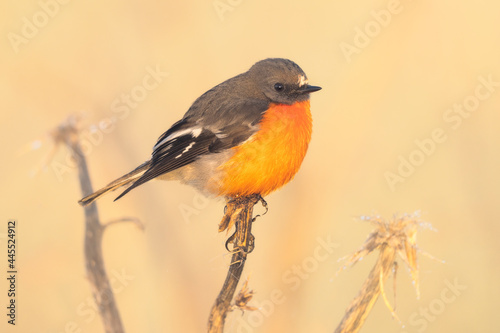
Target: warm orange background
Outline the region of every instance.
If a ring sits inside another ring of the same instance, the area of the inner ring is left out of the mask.
[[[439,231],[423,230],[419,235],[420,248],[446,261],[445,265],[421,255],[420,260],[421,297],[418,301],[403,263],[397,277],[397,313],[406,326],[402,328],[379,299],[362,332],[498,332],[499,265],[500,111],[500,86],[479,90],[484,98],[476,110],[448,123],[443,117],[455,103],[473,102],[479,77],[500,82],[500,5],[493,1],[358,1],[201,1],[195,2],[73,1],[54,7],[54,0],[42,0],[53,13],[49,20],[38,1],[4,2],[0,14],[3,28],[0,48],[1,150],[2,154],[0,248],[0,332],[103,332],[101,321],[95,316],[83,264],[83,210],[75,203],[81,196],[75,168],[58,176],[52,166],[67,165],[68,151],[60,148],[47,170],[31,175],[52,147],[45,134],[72,113],[84,115],[83,127],[99,126],[100,121],[120,116],[112,129],[98,130],[87,157],[95,189],[146,160],[157,137],[183,115],[195,98],[214,85],[249,68],[254,62],[267,57],[287,57],[297,62],[309,76],[310,83],[324,87],[311,98],[314,121],[313,141],[301,170],[292,183],[267,198],[271,210],[254,225],[256,247],[249,259],[243,276],[251,275],[250,287],[257,292],[253,304],[262,308],[252,314],[231,313],[226,332],[332,332],[373,264],[374,255],[336,277],[338,259],[360,247],[372,226],[352,218],[364,214],[391,214],[417,211]],[[227,235],[216,233],[224,202],[214,200],[202,201],[193,189],[174,183],[150,182],[113,204],[111,195],[98,202],[103,221],[134,215],[148,225],[144,233],[129,223],[112,227],[104,236],[104,255],[127,332],[204,332],[210,308],[223,281],[230,258],[223,246]],[[18,219],[18,315],[16,328],[6,324],[5,235],[8,218]],[[141,84],[150,67],[170,74],[127,114],[113,112],[112,103]],[[422,157],[414,140],[427,142],[437,128],[442,139],[392,191],[384,175],[398,172],[400,158]],[[9,40],[22,33],[23,26],[35,18],[41,27],[16,47]],[[357,31],[368,28],[372,37],[357,37],[359,49],[347,59],[340,46],[354,45]],[[330,254],[320,249],[319,239],[336,243]],[[300,278],[292,270],[304,264],[310,272]],[[38,150],[26,151],[26,147],[39,138],[43,144]],[[213,4],[231,6],[219,15]],[[389,7],[394,11],[390,18],[379,13]],[[372,11],[378,13],[385,26],[378,24]],[[386,286],[392,303],[392,282]],[[181,214],[183,209],[192,213],[189,219]],[[460,285],[461,289],[450,289],[448,283]],[[115,278],[125,272],[126,280]]]

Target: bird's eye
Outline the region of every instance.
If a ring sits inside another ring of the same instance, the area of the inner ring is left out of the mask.
[[[284,90],[284,85],[281,83],[277,83],[274,85],[274,89],[278,92],[280,92]]]

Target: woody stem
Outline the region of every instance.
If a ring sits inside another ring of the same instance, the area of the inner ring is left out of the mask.
[[[235,233],[232,237],[233,247],[233,253],[226,278],[222,288],[212,307],[208,323],[208,333],[222,333],[224,328],[224,324],[227,314],[231,309],[231,302],[240,279],[248,253],[253,249],[253,237],[251,232],[253,209],[254,205],[259,202],[261,197],[258,195],[250,195],[252,196],[240,197],[232,200],[229,204],[233,206],[231,210],[232,214],[231,219],[235,219]]]
[[[84,246],[85,254],[85,260],[87,276],[92,288],[94,299],[99,310],[103,324],[106,333],[123,333],[124,329],[104,263],[102,248],[102,237],[105,226],[100,221],[96,204],[95,202],[84,208],[85,220],[85,242]],[[78,171],[81,189],[83,195],[87,195],[93,192],[88,169],[85,157],[78,140],[78,133],[76,127],[70,124],[65,124],[58,127],[59,134],[64,143],[69,147],[78,166]]]

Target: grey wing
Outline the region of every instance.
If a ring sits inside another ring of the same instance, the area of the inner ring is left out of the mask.
[[[220,112],[222,119],[213,114],[203,116],[195,120],[189,115],[189,111],[183,119],[173,125],[170,129],[160,136],[153,149],[152,157],[148,169],[128,188],[114,200],[117,200],[138,186],[150,180],[189,164],[193,162],[201,156],[219,152],[236,146],[243,142],[256,132],[263,113],[267,110],[268,104],[261,101],[252,103],[247,101],[246,103],[234,103],[232,112]]]

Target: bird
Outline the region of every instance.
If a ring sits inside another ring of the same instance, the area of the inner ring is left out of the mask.
[[[215,197],[224,197],[228,200],[249,195],[265,196],[289,182],[297,173],[306,154],[312,136],[312,118],[310,108],[310,93],[318,91],[322,87],[310,85],[304,71],[293,61],[282,58],[268,58],[257,62],[247,71],[231,78],[215,86],[196,99],[181,119],[175,123],[159,137],[153,148],[151,158],[133,170],[93,193],[82,198],[79,203],[84,206],[88,205],[105,194],[120,188],[125,190],[114,200],[116,201],[135,188],[153,179],[176,180],[194,187],[205,195]]]

